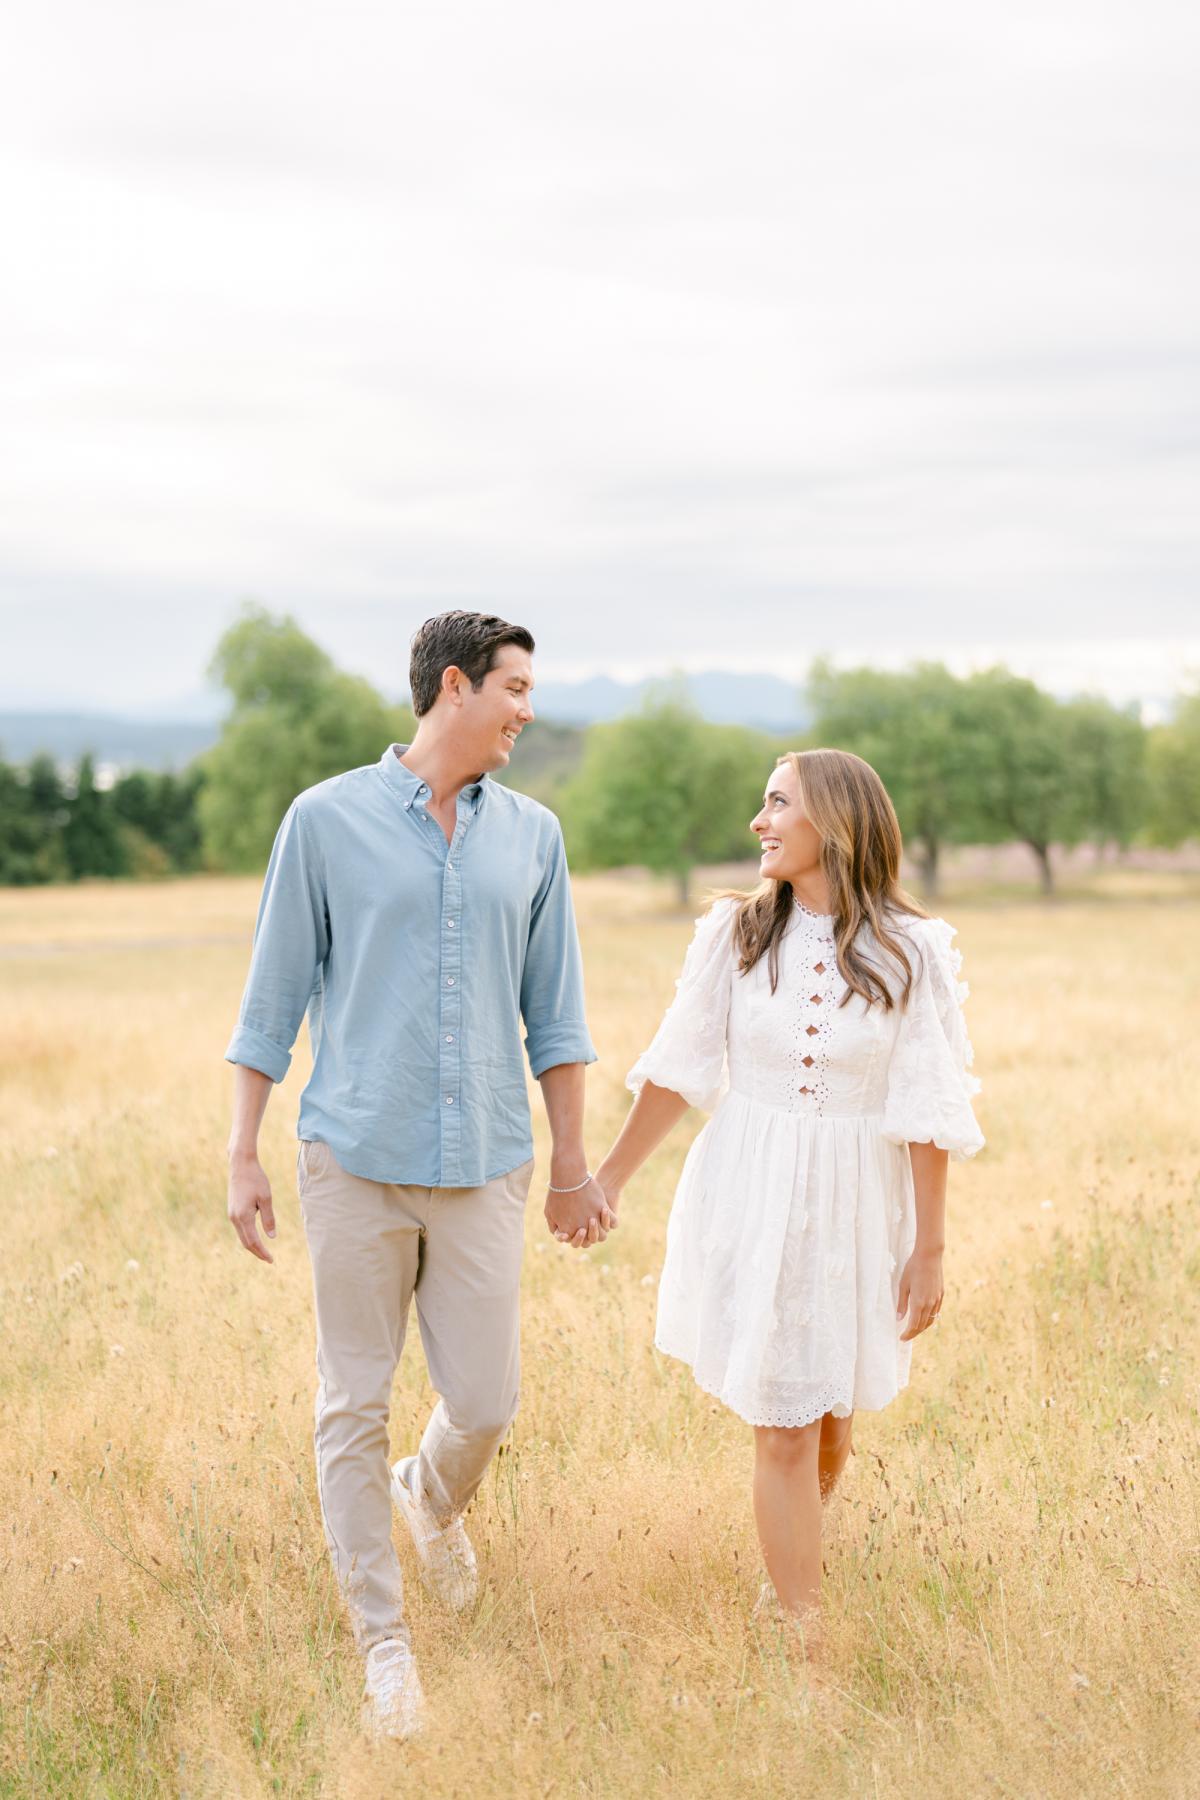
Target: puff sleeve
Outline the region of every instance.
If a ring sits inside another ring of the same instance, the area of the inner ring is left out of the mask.
[[[690,1105],[712,1110],[727,1088],[726,1032],[734,971],[734,958],[731,928],[735,901],[721,900],[699,919],[676,986],[677,992],[651,1044],[627,1075],[625,1085],[637,1094],[645,1081],[680,1094]]]
[[[970,1102],[981,1083],[969,1072],[974,1058],[962,1009],[969,989],[958,977],[962,954],[951,947],[955,929],[942,919],[913,922],[914,980],[907,1006],[903,1009],[890,1061],[882,1135],[897,1144],[931,1142],[959,1161],[972,1156],[985,1145]]]

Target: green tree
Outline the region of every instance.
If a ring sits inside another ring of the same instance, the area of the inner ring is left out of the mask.
[[[1200,687],[1180,695],[1171,720],[1151,731],[1147,751],[1149,799],[1149,835],[1152,841],[1171,848],[1200,835]]]
[[[123,827],[131,866],[135,873],[157,867],[162,871],[189,872],[202,866],[202,851],[197,804],[204,773],[196,764],[180,773],[134,770],[117,779],[111,794],[113,808]]]
[[[999,667],[976,673],[966,680],[967,728],[974,739],[979,781],[980,841],[1026,843],[1036,857],[1043,894],[1052,895],[1055,881],[1050,847],[1078,843],[1087,831],[1089,814],[1087,784],[1071,755],[1068,708],[1028,680]]]
[[[0,762],[0,885],[26,885],[46,879],[39,869],[39,855],[42,845],[42,838],[29,801],[28,788],[18,768]]]
[[[299,710],[316,701],[336,671],[332,658],[304,633],[290,616],[274,617],[264,608],[247,604],[237,621],[221,637],[210,664],[209,674],[229,691],[235,716],[277,704]]]
[[[116,877],[128,872],[128,861],[118,819],[109,794],[96,787],[94,761],[90,753],[85,753],[78,763],[62,832],[63,849],[69,874],[75,880],[91,877]]]
[[[1145,822],[1148,800],[1146,770],[1146,732],[1136,706],[1120,709],[1097,697],[1084,697],[1064,705],[1065,752],[1072,768],[1072,785],[1078,788],[1085,835],[1100,849],[1112,844],[1125,851]]]
[[[67,799],[55,761],[47,754],[39,754],[24,768],[0,763],[0,885],[33,885],[66,878],[67,872],[62,835],[67,816]]]
[[[25,779],[32,814],[47,837],[60,838],[68,819],[68,798],[65,786],[57,764],[48,752],[39,752],[26,764]]]
[[[985,748],[967,725],[968,703],[965,685],[941,664],[923,663],[902,671],[882,671],[864,667],[841,671],[820,660],[810,672],[807,694],[815,716],[810,734],[814,741],[856,753],[872,765],[889,791],[906,841],[914,853],[926,897],[937,895],[941,854],[948,844],[980,841],[989,831],[980,808],[980,758]]]
[[[203,782],[197,802],[205,852],[216,865],[248,870],[260,868],[268,856],[278,824],[296,794],[331,775],[377,760],[388,742],[410,739],[415,725],[408,709],[390,705],[366,680],[339,672],[329,657],[288,617],[278,618],[251,606],[220,640],[210,671],[228,690],[234,703],[217,745],[201,759]]]
[[[679,696],[670,691],[649,698],[639,713],[589,729],[581,768],[562,792],[561,806],[564,832],[573,864],[580,869],[639,865],[675,878],[682,905],[688,903],[691,871],[699,864],[745,857],[753,848],[747,826],[761,805],[763,789],[776,755],[772,740],[764,734],[742,727],[710,725]]]

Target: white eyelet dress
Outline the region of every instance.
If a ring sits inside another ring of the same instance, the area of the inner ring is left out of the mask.
[[[731,929],[735,901],[722,900],[698,921],[674,1000],[651,1044],[626,1078],[631,1090],[651,1081],[714,1113],[689,1150],[671,1211],[655,1338],[658,1348],[690,1365],[700,1386],[753,1425],[797,1427],[823,1416],[885,1407],[908,1382],[911,1353],[896,1315],[900,1271],[915,1242],[915,1210],[908,1142],[933,1142],[961,1160],[984,1145],[972,1108],[971,1050],[961,1009],[967,991],[945,921],[896,916],[915,974],[909,1004],[888,1012],[855,996],[839,1007],[845,984],[837,970],[832,918],[797,907],[780,945],[778,988],[772,996],[766,956],[745,977],[737,972]],[[872,960],[896,970],[875,946]]]

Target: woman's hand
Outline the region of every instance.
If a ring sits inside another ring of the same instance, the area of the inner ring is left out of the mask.
[[[577,1189],[562,1192],[548,1187],[544,1214],[550,1231],[558,1241],[577,1249],[587,1248],[605,1240],[609,1230],[615,1228],[617,1218],[608,1208],[603,1190],[595,1176],[589,1176],[585,1184]]]
[[[942,1257],[940,1251],[930,1252],[916,1248],[908,1260],[900,1277],[897,1317],[900,1321],[908,1314],[907,1328],[901,1333],[900,1341],[910,1341],[935,1322],[941,1308],[943,1297]]]
[[[606,1170],[605,1166],[602,1162],[596,1178],[604,1194],[607,1205],[615,1224],[623,1189]]]

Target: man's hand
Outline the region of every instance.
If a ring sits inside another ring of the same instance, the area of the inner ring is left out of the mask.
[[[258,1226],[259,1214],[268,1239],[275,1237],[275,1226],[270,1183],[257,1156],[231,1156],[228,1187],[228,1216],[244,1248],[267,1263],[273,1263],[273,1258],[260,1237]]]
[[[602,1242],[617,1223],[615,1212],[609,1207],[604,1190],[593,1175],[584,1187],[567,1194],[548,1191],[545,1212],[548,1228],[557,1240],[578,1249]]]

